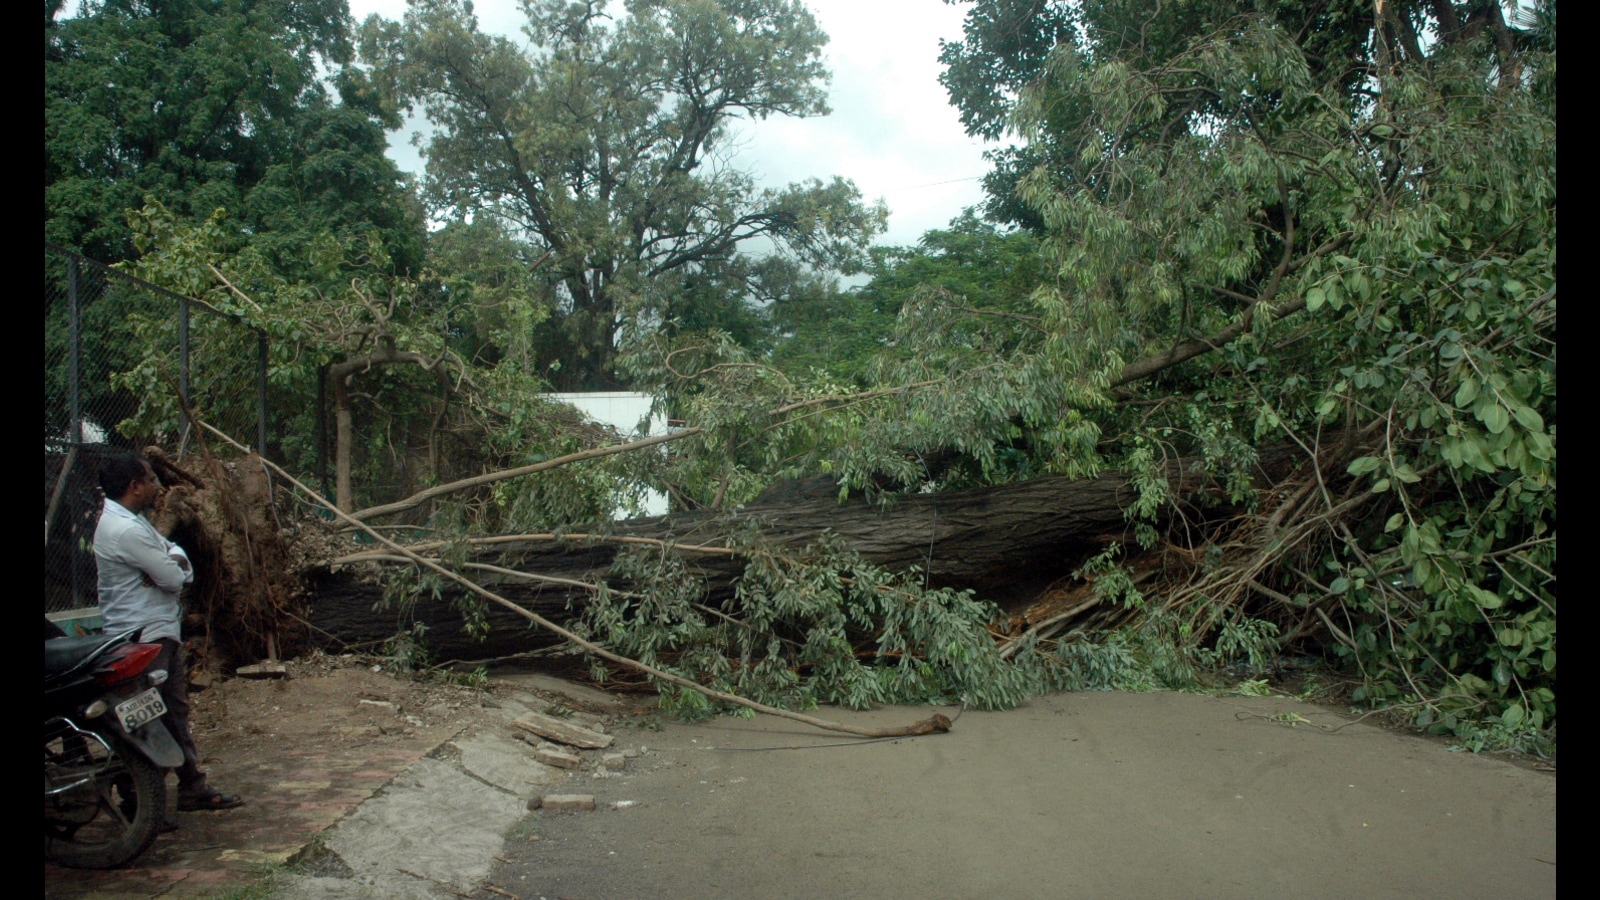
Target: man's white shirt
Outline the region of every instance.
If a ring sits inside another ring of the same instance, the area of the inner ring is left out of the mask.
[[[99,573],[99,602],[107,634],[144,626],[143,640],[151,641],[163,638],[181,639],[180,624],[182,613],[179,594],[183,586],[193,580],[192,566],[183,565],[189,561],[182,548],[163,537],[145,517],[135,514],[108,497],[105,502],[95,534],[94,547]]]

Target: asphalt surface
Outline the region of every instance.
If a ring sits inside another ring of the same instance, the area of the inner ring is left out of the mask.
[[[1556,894],[1556,776],[1490,757],[1451,752],[1441,744],[1346,721],[1319,708],[1283,698],[1220,698],[1174,693],[1086,693],[1041,698],[1005,713],[964,712],[949,734],[864,744],[844,742],[779,719],[725,719],[697,726],[667,724],[634,770],[598,783],[596,813],[535,813],[523,822],[484,882],[521,898],[600,900],[675,898],[1447,897],[1550,898]],[[861,715],[839,714],[855,723],[904,724],[926,716],[926,709],[889,709]]]

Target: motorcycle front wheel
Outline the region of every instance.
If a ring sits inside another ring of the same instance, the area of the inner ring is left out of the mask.
[[[116,736],[87,733],[51,735],[47,729],[45,748],[46,785],[45,810],[45,857],[68,867],[102,869],[123,866],[145,852],[155,840],[166,812],[166,773]]]

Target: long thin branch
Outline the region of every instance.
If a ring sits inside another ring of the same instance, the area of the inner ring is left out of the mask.
[[[262,312],[262,307],[255,301],[237,287],[214,265],[208,263],[207,267],[222,284],[237,296],[247,303],[258,312]]]
[[[800,409],[835,402],[859,402],[911,391],[920,388],[948,383],[949,378],[938,378],[925,380],[883,389],[877,389],[849,394],[823,396],[785,404],[773,410],[772,415],[780,415]]]
[[[1249,322],[1255,308],[1245,316],[1212,337],[1191,339],[1178,344],[1166,352],[1141,359],[1127,365],[1109,387],[1114,389],[1143,379],[1195,357],[1228,344],[1243,334],[1249,327]],[[1288,300],[1273,310],[1272,320],[1277,320],[1304,309],[1306,305],[1305,297],[1296,297]]]
[[[467,539],[463,542],[471,546],[488,546],[510,543],[593,540],[606,543],[636,544],[671,549],[678,551],[727,556],[735,556],[737,551],[730,548],[705,545],[676,544],[658,539],[624,536],[617,536],[582,533],[557,534],[553,533],[531,533]],[[329,565],[339,565],[376,560],[381,555],[379,551],[361,551],[331,560]],[[449,541],[431,541],[407,545],[407,549],[416,554],[439,549],[457,542]]]
[[[949,732],[951,725],[949,718],[941,714],[935,714],[927,719],[899,728],[870,729],[839,723],[770,706],[705,686],[691,680],[607,650],[491,591],[471,580],[435,562],[410,551],[345,512],[275,464],[263,458],[262,462],[341,519],[363,530],[377,542],[406,557],[418,565],[432,570],[485,599],[517,614],[593,655],[644,673],[657,679],[698,692],[712,699],[741,706],[759,712],[800,722],[825,730],[858,735],[867,738],[910,736]],[[201,422],[201,426],[241,451],[249,453],[249,449],[209,424]]]
[[[576,462],[645,448],[699,434],[704,430],[698,426],[626,443],[601,447],[566,455],[531,465],[489,473],[429,488],[396,502],[366,509],[350,514],[351,519],[358,522],[402,512],[416,507],[433,498],[467,489],[527,475]]]
[[[494,573],[524,580],[579,588],[594,592],[600,590],[599,586],[585,581],[525,572],[489,564],[467,562],[460,565],[464,568]],[[365,555],[363,561],[409,563],[413,562],[413,557],[391,553],[373,552]],[[617,590],[616,594],[623,596],[638,596]]]
[[[1222,347],[1236,339],[1250,327],[1255,312],[1261,302],[1270,302],[1274,297],[1265,293],[1259,298],[1248,298],[1230,291],[1228,295],[1254,301],[1239,320],[1212,337],[1191,339],[1176,345],[1167,351],[1129,363],[1108,387],[1114,389],[1145,378],[1207,352]],[[1283,263],[1288,261],[1287,254],[1278,268],[1286,272],[1298,270],[1305,263],[1337,250],[1349,242],[1350,233],[1343,233],[1332,238],[1292,262],[1284,270]],[[1288,300],[1274,309],[1272,319],[1276,321],[1305,308],[1306,300],[1302,296]],[[1278,278],[1274,278],[1272,292],[1277,290]]]

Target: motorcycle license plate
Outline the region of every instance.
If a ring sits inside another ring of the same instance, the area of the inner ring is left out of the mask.
[[[167,709],[158,690],[153,688],[141,693],[115,707],[115,712],[124,729],[128,731],[132,731],[154,720],[165,713]]]

